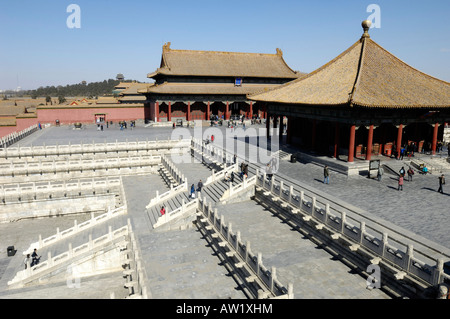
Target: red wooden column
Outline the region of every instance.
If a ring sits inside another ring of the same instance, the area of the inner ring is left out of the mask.
[[[354,160],[355,139],[355,135],[356,129],[355,125],[351,125],[350,128],[350,134],[348,152],[348,162],[353,162]]]
[[[171,121],[171,103],[169,100],[168,104],[168,108],[167,119],[169,121]]]
[[[438,129],[439,125],[440,124],[436,123],[434,125],[433,135],[432,144],[432,154],[434,155],[436,152],[437,143]]]
[[[335,124],[335,128],[334,145],[334,152],[333,156],[334,158],[338,158],[339,142],[339,124],[337,121]]]
[[[155,105],[155,118],[156,122],[159,122],[160,118],[159,103],[160,102],[156,102]]]
[[[206,120],[210,120],[210,101],[208,101],[207,104],[206,119]]]
[[[374,126],[372,125],[370,125],[368,134],[367,145],[366,155],[365,159],[368,160],[372,159],[371,158],[372,149],[373,139],[373,134]]]
[[[227,100],[226,105],[226,107],[224,117],[225,120],[229,120],[229,103]]]
[[[397,138],[396,150],[397,154],[397,159],[401,158],[400,157],[401,146],[402,138],[403,125],[401,123],[398,127]]]
[[[187,107],[186,120],[189,121],[191,120],[191,112],[190,105],[191,107],[190,102],[191,101],[188,101]]]
[[[253,103],[254,102],[250,101],[249,110],[249,118],[252,119],[253,117]]]

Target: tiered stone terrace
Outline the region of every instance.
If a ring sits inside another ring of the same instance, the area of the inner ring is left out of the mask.
[[[389,222],[335,196],[333,184],[341,183],[348,187],[368,183],[367,193],[370,197],[374,188],[371,180],[359,175],[346,177],[332,170],[331,194],[317,189],[315,177],[320,178],[320,168],[314,164],[288,162],[289,154],[283,151],[277,174],[270,181],[265,174],[265,163],[249,163],[249,176],[245,180],[237,175],[240,162],[249,162],[245,155],[239,153],[236,163],[232,162],[237,143],[247,143],[233,139],[232,149],[221,147],[222,143],[206,144],[200,139],[183,136],[182,140],[172,129],[147,127],[141,124],[131,131],[107,130],[99,133],[94,126],[78,131],[66,126],[45,128],[26,137],[1,153],[1,163],[9,170],[2,175],[2,206],[16,216],[1,213],[4,222],[0,224],[0,242],[15,246],[17,253],[13,256],[6,256],[6,247],[0,247],[0,298],[79,298],[231,298],[358,298],[373,299],[399,297],[437,298],[439,284],[449,279],[444,268],[450,255],[446,246],[395,225],[395,215]],[[381,289],[368,289],[368,265],[379,265],[381,269]],[[23,254],[37,247],[42,259],[39,265],[24,270]],[[201,178],[205,186],[195,199],[188,198],[189,185],[196,184]],[[223,181],[225,171],[234,173],[236,177],[233,183]],[[31,204],[41,208],[38,216],[24,207]],[[179,163],[171,159],[174,153],[190,160]],[[56,212],[52,210],[58,201],[67,204]],[[160,217],[159,208],[163,205],[168,208],[166,215]],[[195,135],[193,129],[184,129],[183,134]],[[95,288],[95,282],[102,283],[102,292]],[[120,159],[108,166],[108,159]],[[413,208],[410,224],[416,220]],[[439,213],[440,206],[438,201],[434,209]],[[109,199],[102,202],[100,195]]]

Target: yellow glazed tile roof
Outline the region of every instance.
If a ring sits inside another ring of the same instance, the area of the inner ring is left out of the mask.
[[[250,95],[248,99],[258,101],[293,104],[324,105],[344,105],[377,108],[417,108],[450,107],[450,83],[435,78],[419,71],[405,63],[377,44],[366,34],[340,55],[328,63],[304,77],[287,83],[267,92]]]

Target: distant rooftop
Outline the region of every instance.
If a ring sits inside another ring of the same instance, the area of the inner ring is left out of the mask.
[[[175,50],[170,48],[170,41],[163,46],[161,63],[160,67],[154,72],[147,75],[148,78],[153,78],[158,75],[197,76],[211,76],[218,77],[222,76],[229,77],[258,77],[292,79],[296,79],[301,73],[293,71],[286,63],[283,58],[281,49],[277,49],[275,54],[251,53],[189,50]]]

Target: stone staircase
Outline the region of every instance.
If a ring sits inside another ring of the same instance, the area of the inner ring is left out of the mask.
[[[152,225],[155,225],[161,215],[160,210],[163,205],[164,207],[167,213],[168,213],[177,209],[182,206],[184,200],[184,203],[188,203],[191,199],[190,197],[189,199],[189,194],[185,192],[183,192],[168,199],[147,209],[147,213],[150,221]]]
[[[229,187],[229,182],[228,182],[223,179],[221,179],[217,181],[206,186],[202,189],[202,196],[206,197],[208,202],[219,203],[222,197],[225,192]],[[240,177],[238,173],[234,173],[235,176],[232,185],[235,186],[243,182],[243,178]],[[249,171],[249,176],[250,174],[250,169]]]
[[[167,213],[173,211],[192,200],[189,196],[190,188],[187,192],[179,193],[147,209],[147,214],[152,225],[155,225],[161,216],[160,210],[163,205]],[[207,199],[205,200],[215,205],[220,204],[221,199],[224,194],[229,188],[231,182],[225,180],[221,178],[203,187],[201,192],[196,192],[196,198],[201,196]],[[208,170],[219,172],[225,168],[227,164],[217,162],[217,161],[204,160],[199,152],[191,152],[191,156],[203,164]],[[169,185],[176,179],[162,166],[159,172],[163,180]],[[234,172],[234,180],[232,185],[235,186],[243,182],[243,179],[238,172]],[[258,166],[249,163],[248,172],[248,177],[255,175]]]
[[[170,187],[170,185],[177,186],[178,184],[176,180],[164,166],[165,165],[160,164],[158,165],[159,167],[158,172],[168,187]]]

